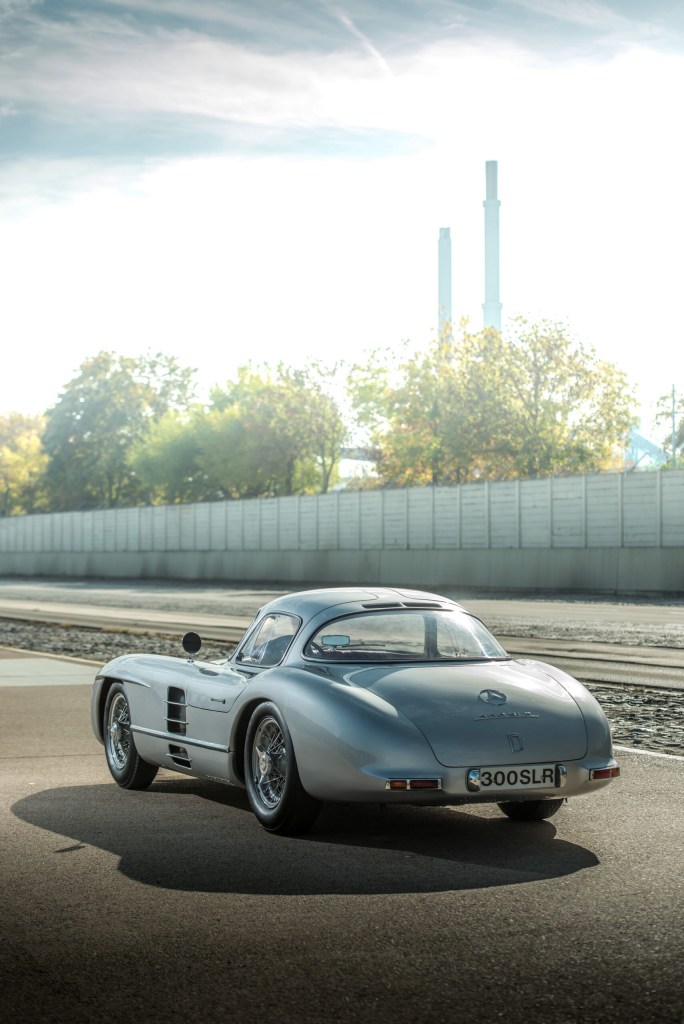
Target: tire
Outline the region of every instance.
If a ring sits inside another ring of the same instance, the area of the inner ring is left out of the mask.
[[[137,752],[130,721],[130,709],[125,689],[121,683],[114,683],[110,688],[106,698],[103,723],[103,736],[107,763],[111,774],[119,786],[128,789],[145,789],[153,782],[159,768],[143,760]]]
[[[301,784],[291,737],[282,713],[274,703],[266,702],[259,705],[252,714],[247,730],[244,757],[245,781],[250,805],[258,821],[267,831],[283,835],[298,835],[307,831],[313,824],[321,808],[321,802],[309,796]]]
[[[545,820],[555,815],[564,803],[564,799],[556,799],[554,800],[534,800],[518,802],[502,802],[498,803],[499,808],[510,818],[514,820],[533,821]]]

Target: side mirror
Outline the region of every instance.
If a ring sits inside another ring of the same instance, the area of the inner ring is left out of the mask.
[[[193,656],[199,652],[202,643],[199,635],[195,632],[192,631],[185,634],[182,639],[182,645],[185,652],[189,655],[191,661]]]

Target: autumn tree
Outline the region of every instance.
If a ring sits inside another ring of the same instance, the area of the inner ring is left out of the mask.
[[[106,508],[138,502],[146,497],[127,459],[131,448],[147,434],[151,425],[170,409],[185,408],[192,394],[194,370],[182,368],[174,358],[162,354],[133,358],[103,351],[83,363],[77,376],[66,385],[57,402],[47,413],[43,442],[48,458],[46,477],[53,509]]]
[[[509,338],[490,328],[474,334],[463,328],[459,336],[440,336],[424,352],[411,354],[405,348],[399,360],[377,353],[366,366],[355,368],[351,388],[355,408],[372,444],[379,451],[378,470],[383,482],[395,486],[456,483],[476,479],[528,478],[611,468],[633,424],[634,397],[622,372],[615,365],[599,359],[593,349],[586,348],[571,340],[562,326],[546,322],[533,324],[518,320]]]
[[[636,398],[625,374],[613,363],[600,359],[594,349],[571,340],[564,325],[547,322],[533,325],[522,319],[515,321],[511,336],[504,339],[498,332],[486,331],[467,340],[466,400],[476,408],[481,403],[483,415],[478,425],[478,447],[484,475],[493,478],[519,477],[526,478],[614,469],[620,464],[635,417]]]
[[[349,388],[359,427],[367,432],[368,444],[377,452],[377,470],[381,480],[394,486],[437,485],[455,483],[467,478],[471,460],[471,453],[461,449],[470,436],[462,421],[467,410],[459,398],[460,382],[456,350],[451,339],[445,336],[436,341],[423,353],[411,354],[406,343],[400,351],[377,350],[363,363],[352,368]]]
[[[0,515],[28,514],[45,509],[45,473],[47,457],[42,445],[41,436],[44,424],[42,417],[27,416],[14,412],[0,417]]]

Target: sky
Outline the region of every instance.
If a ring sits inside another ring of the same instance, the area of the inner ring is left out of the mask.
[[[437,331],[437,243],[441,226],[452,229],[453,317],[480,329],[483,315],[485,162],[498,161],[501,242],[500,269],[504,330],[515,316],[566,323],[571,336],[624,370],[637,390],[643,433],[654,437],[651,422],[656,397],[684,387],[680,316],[684,226],[682,99],[684,95],[684,5],[675,0],[66,0],[0,0],[0,335],[2,342],[0,412],[42,413],[53,404],[85,359],[105,349],[134,357],[163,350],[196,369],[200,398],[248,361],[304,366],[308,359],[360,361],[373,347],[426,346]]]

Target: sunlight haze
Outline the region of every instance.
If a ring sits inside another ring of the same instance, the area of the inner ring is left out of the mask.
[[[681,289],[684,210],[680,103],[684,84],[684,12],[674,3],[521,0],[474,2],[234,2],[175,0],[128,2],[0,0],[3,171],[0,177],[0,321],[5,353],[0,412],[43,413],[86,358],[105,348],[133,356],[164,350],[198,371],[201,397],[246,362],[358,359],[375,346],[426,345],[437,329],[437,242],[440,226],[452,229],[453,315],[482,327],[484,162],[498,160],[501,236],[501,292],[504,320],[520,315],[566,322],[572,335],[621,367],[639,389],[643,432],[654,435],[649,418],[656,397],[682,386],[679,319],[674,303]]]

